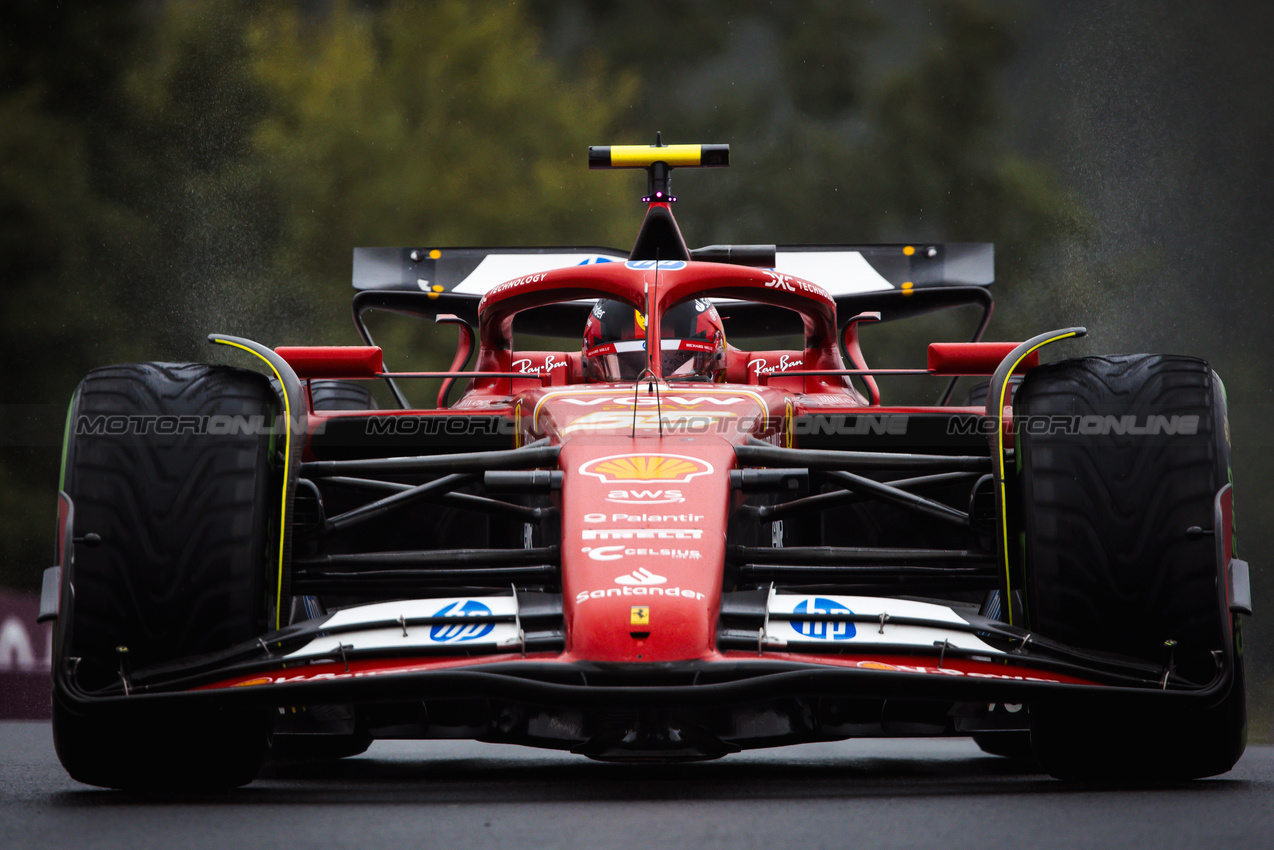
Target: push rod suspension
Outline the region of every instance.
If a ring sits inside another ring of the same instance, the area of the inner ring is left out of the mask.
[[[740,465],[763,466],[804,467],[812,469],[857,470],[927,470],[988,472],[991,468],[990,458],[983,456],[958,456],[784,448],[763,444],[748,444],[734,447]]]
[[[555,467],[561,447],[544,444],[533,444],[519,449],[407,457],[357,459],[351,460],[313,461],[302,464],[302,474],[310,478],[337,475],[376,473],[423,472],[447,473],[456,472],[480,472],[488,470]]]
[[[763,522],[781,518],[792,514],[825,510],[849,504],[865,501],[870,497],[853,490],[844,489],[805,497],[774,505],[757,506],[753,509],[757,518]],[[889,486],[901,490],[920,489],[933,486],[939,486],[977,478],[979,473],[963,472],[955,472],[916,477],[883,482]]]

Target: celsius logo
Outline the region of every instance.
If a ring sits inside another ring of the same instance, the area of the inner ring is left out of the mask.
[[[468,624],[462,622],[438,624],[432,627],[429,634],[429,639],[440,643],[469,641],[484,637],[494,630],[494,622],[484,622]],[[462,603],[458,601],[450,603],[434,613],[432,617],[492,617],[491,608],[475,600],[466,600]]]
[[[598,561],[613,561],[628,557],[644,557],[667,558],[687,560],[700,560],[703,556],[699,550],[656,547],[628,547],[621,545],[608,545],[595,547],[587,546],[581,548],[581,552],[588,555],[590,559]]]
[[[619,576],[614,579],[616,584],[633,586],[636,585],[657,585],[666,583],[666,577],[656,574],[645,568],[640,568],[629,574]]]
[[[797,619],[797,615],[810,615],[814,616],[832,614],[845,615],[854,614],[850,609],[831,599],[816,597],[803,600],[795,605],[791,625],[796,632],[804,637],[820,640],[848,640],[856,635],[855,623],[848,621],[829,622],[810,619]]]

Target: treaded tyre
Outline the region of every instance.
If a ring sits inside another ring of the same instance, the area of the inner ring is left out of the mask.
[[[1036,759],[1029,732],[1017,730],[990,730],[972,733],[971,737],[975,744],[985,753],[1019,761],[1035,761]]]
[[[377,408],[370,389],[364,382],[336,380],[314,380],[309,383],[313,410],[320,411],[368,410]]]
[[[270,755],[271,761],[296,762],[319,762],[334,761],[359,755],[367,751],[372,743],[372,738],[365,734],[337,735],[276,735],[273,740]]]
[[[201,364],[141,363],[106,367],[90,373],[77,390],[70,410],[62,487],[74,503],[74,535],[98,534],[99,546],[76,545],[70,575],[65,575],[55,665],[73,665],[75,686],[90,692],[120,683],[120,647],[125,647],[131,671],[193,655],[218,651],[261,635],[267,626],[267,565],[278,487],[272,465],[275,397],[266,378],[248,371]],[[268,711],[190,709],[174,715],[142,705],[109,715],[79,714],[59,684],[54,693],[53,734],[57,754],[72,777],[88,784],[118,788],[215,788],[242,785],[253,779],[267,752],[271,718]]]
[[[1214,498],[1230,480],[1230,456],[1224,391],[1203,360],[1169,355],[1126,355],[1062,361],[1029,371],[1017,395],[1014,417],[1024,422],[1072,423],[1069,427],[1019,430],[1017,440],[1023,514],[1023,546],[1028,626],[1039,634],[1077,647],[1136,658],[1159,666],[1171,662],[1174,673],[1203,687],[1219,675],[1218,659],[1233,645],[1234,669],[1229,688],[1209,706],[1153,700],[1097,711],[1080,703],[1043,703],[1031,707],[1032,744],[1046,771],[1063,779],[1108,781],[1169,781],[1214,775],[1231,769],[1246,743],[1245,695],[1238,621],[1226,609],[1212,536],[1188,537],[1187,528],[1213,529]]]
[[[981,381],[971,386],[966,395],[965,406],[985,407],[990,385],[990,381]],[[1016,374],[1010,378],[1009,387],[1009,399],[1014,398],[1021,384],[1022,376]]]

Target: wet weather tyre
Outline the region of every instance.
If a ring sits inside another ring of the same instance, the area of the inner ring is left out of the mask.
[[[965,406],[985,407],[990,387],[989,381],[982,381],[971,386],[966,394]],[[1010,400],[1014,397],[1020,385],[1022,377],[1015,375],[1010,378],[1009,395]]]
[[[1029,731],[1019,730],[989,730],[971,734],[972,740],[982,751],[988,754],[1021,761],[1035,761],[1035,755]]]
[[[369,386],[364,382],[335,380],[312,380],[310,384],[310,392],[314,411],[337,411],[378,409]]]
[[[105,714],[82,708],[84,692],[119,690],[122,680],[120,647],[128,647],[123,668],[131,674],[177,659],[223,650],[264,633],[270,588],[266,579],[272,532],[277,533],[278,482],[273,461],[275,397],[266,379],[250,371],[200,364],[141,363],[108,367],[91,372],[76,392],[69,417],[62,488],[74,502],[74,536],[98,535],[99,545],[76,544],[73,564],[64,579],[62,611],[58,624],[53,723],[54,745],[65,768],[79,781],[108,788],[230,788],[251,781],[267,753],[271,718],[267,710],[188,707],[177,712],[140,705]]]
[[[270,757],[272,761],[297,762],[313,762],[334,761],[359,755],[367,751],[371,746],[372,738],[365,733],[344,735],[275,735],[271,747]]]
[[[1147,699],[1097,708],[1085,703],[1049,702],[1031,706],[1032,749],[1048,772],[1060,778],[1087,781],[1157,781],[1191,779],[1226,772],[1242,754],[1246,739],[1244,680],[1238,624],[1227,609],[1213,537],[1187,534],[1188,528],[1213,529],[1215,496],[1230,480],[1230,457],[1224,391],[1205,361],[1166,355],[1129,355],[1068,360],[1031,370],[1018,391],[1014,413],[1021,424],[1017,437],[1028,627],[1038,634],[1080,648],[1131,657],[1151,665],[1171,665],[1174,677],[1199,686],[1222,683],[1215,697],[1196,702]],[[1235,660],[1228,678],[1216,659],[1228,656]]]

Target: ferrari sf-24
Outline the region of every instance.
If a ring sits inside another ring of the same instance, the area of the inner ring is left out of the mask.
[[[673,216],[672,169],[728,165],[727,145],[592,147],[590,167],[645,169],[647,211],[632,248],[356,248],[353,315],[365,345],[276,347],[214,332],[208,340],[247,366],[151,362],[100,367],[85,378],[70,401],[61,476],[55,566],[46,571],[41,615],[55,621],[53,733],[59,758],[76,780],[112,788],[229,787],[251,782],[266,758],[334,759],[363,752],[376,739],[469,739],[565,750],[593,759],[638,762],[716,759],[750,748],[878,736],[968,736],[990,754],[1033,759],[1055,777],[1094,781],[1187,779],[1227,772],[1246,746],[1240,615],[1251,614],[1247,563],[1236,556],[1225,388],[1205,360],[1175,355],[1063,356],[1084,328],[1056,328],[1020,342],[982,342],[992,308],[993,250],[989,243],[688,247]],[[928,343],[923,369],[872,368],[861,344],[876,324],[970,304],[982,311],[973,341]],[[372,312],[455,328],[456,353],[443,371],[393,371],[368,328]],[[932,405],[889,404],[879,384],[928,378],[942,390]],[[426,403],[419,390],[432,377],[438,396]]]

